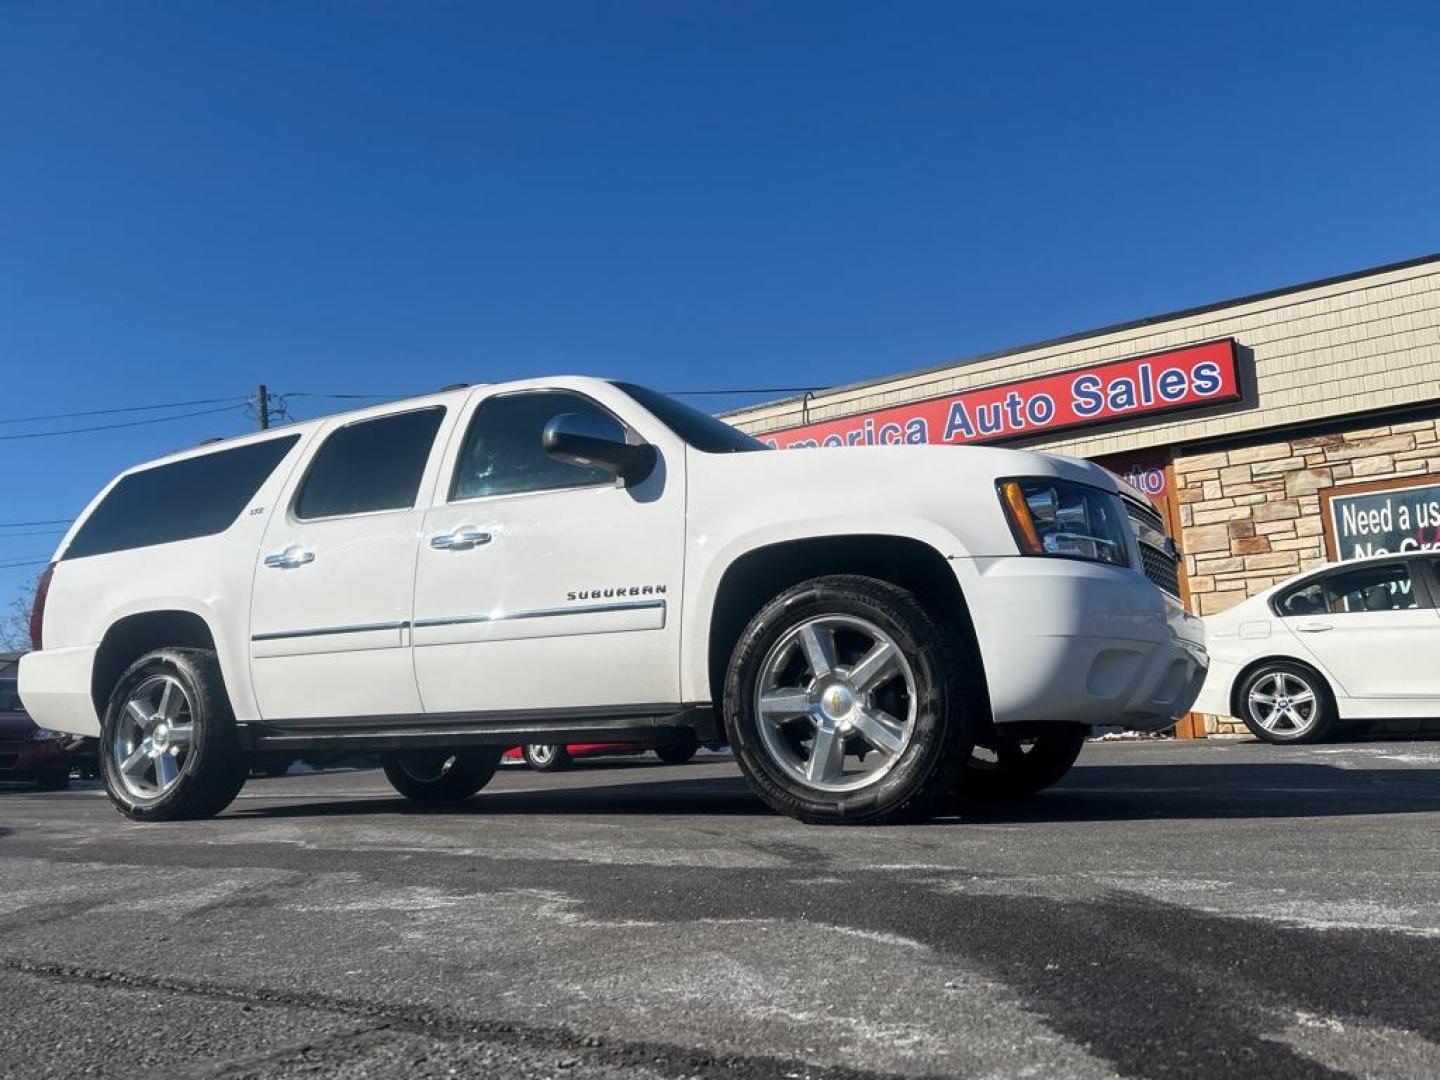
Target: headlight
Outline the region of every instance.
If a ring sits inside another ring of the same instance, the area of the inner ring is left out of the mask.
[[[1122,566],[1129,566],[1127,517],[1118,497],[1100,489],[1069,481],[1036,478],[1002,480],[997,484],[1002,504],[1019,548],[1023,554],[1078,558]]]

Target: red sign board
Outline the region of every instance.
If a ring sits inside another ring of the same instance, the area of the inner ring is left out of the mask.
[[[1073,428],[1238,400],[1241,396],[1234,339],[1223,340],[955,394],[770,433],[761,438],[777,448],[918,443],[961,444],[1020,438]]]

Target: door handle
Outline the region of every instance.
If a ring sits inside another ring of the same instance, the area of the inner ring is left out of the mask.
[[[471,527],[462,527],[451,533],[438,534],[430,538],[430,546],[439,550],[466,551],[491,542],[491,534]]]
[[[1300,632],[1309,633],[1316,633],[1329,631],[1334,628],[1331,624],[1316,622],[1304,622],[1296,625],[1296,630]]]
[[[280,552],[266,555],[263,560],[264,566],[271,568],[290,569],[306,565],[315,561],[315,553],[311,550],[303,548],[297,545],[293,545]]]

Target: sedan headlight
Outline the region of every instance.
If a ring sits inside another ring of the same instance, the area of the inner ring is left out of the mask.
[[[1025,554],[1076,558],[1123,566],[1129,566],[1127,516],[1118,497],[1101,489],[1074,482],[1044,478],[1001,480],[997,485],[1003,507],[1020,550]]]

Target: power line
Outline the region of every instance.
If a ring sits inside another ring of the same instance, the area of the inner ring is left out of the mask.
[[[669,396],[709,396],[759,394],[781,394],[819,392],[827,387],[809,387],[753,388],[747,389],[721,389],[674,391],[663,391]]]
[[[0,522],[0,528],[28,527],[32,526],[51,525],[69,525],[73,519],[52,519],[48,520],[21,521],[15,522]]]
[[[672,396],[709,396],[759,394],[787,394],[823,391],[830,388],[825,386],[800,386],[796,387],[765,387],[662,391]],[[305,391],[289,391],[273,396],[288,397],[309,397],[341,400],[352,399],[356,400],[395,399],[420,395],[429,391],[389,394],[336,393]]]
[[[5,569],[47,564],[51,561],[46,557],[42,557],[21,561],[0,563],[0,569]]]
[[[0,440],[8,441],[61,436],[135,427],[245,409],[245,403],[183,413],[104,425],[26,433],[0,435]]]
[[[275,396],[284,397],[309,397],[333,399],[347,399],[364,400],[388,398],[400,398],[412,396],[418,396],[419,392],[400,394],[375,394],[304,392],[286,391]]]
[[[52,420],[127,413],[233,402],[242,402],[244,398],[234,396],[222,398],[196,399],[187,401],[140,405],[102,409],[18,417],[0,418],[0,424],[16,424]]]
[[[64,529],[45,529],[14,531],[9,531],[0,529],[0,540],[3,540],[16,537],[23,537],[53,535],[62,535],[68,530]]]
[[[306,391],[280,393],[266,392],[261,400],[253,397],[196,399],[188,401],[6,418],[0,418],[0,424],[26,423],[57,419],[120,414],[182,407],[190,405],[224,403],[216,407],[110,424],[0,435],[0,442],[56,437],[130,428],[240,410],[256,409],[263,427],[269,419],[291,419],[284,409],[284,397],[304,397],[337,400],[392,400],[416,395],[409,394],[334,393]],[[671,396],[733,396],[759,394],[786,394],[816,392],[825,387],[757,387],[743,388],[667,391]]]

